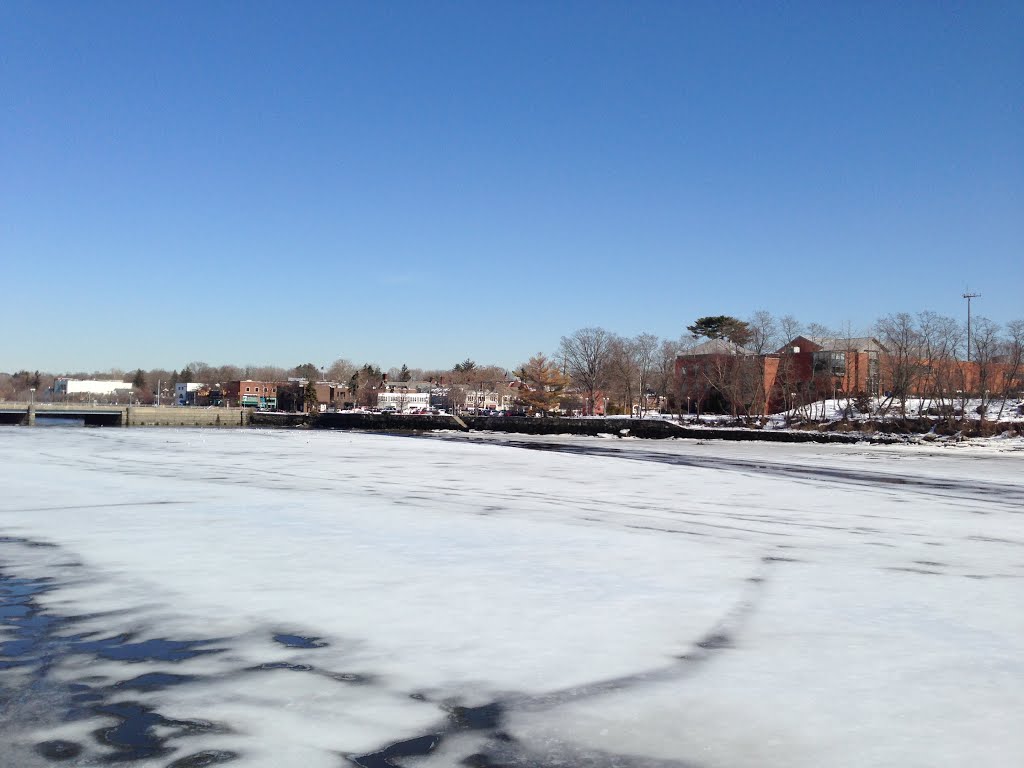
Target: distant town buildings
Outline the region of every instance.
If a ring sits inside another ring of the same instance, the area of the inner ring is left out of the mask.
[[[398,391],[382,391],[378,393],[377,398],[378,407],[383,410],[394,410],[400,413],[407,413],[411,411],[417,411],[429,408],[430,404],[430,396],[428,392],[416,392],[399,387]]]
[[[58,378],[54,380],[53,391],[55,397],[65,398],[78,395],[85,396],[112,396],[122,393],[130,393],[133,387],[130,382],[115,380],[88,380],[65,378]]]
[[[276,410],[278,406],[278,389],[281,383],[264,381],[243,380],[228,382],[221,385],[221,396],[225,405],[249,406],[264,409]]]

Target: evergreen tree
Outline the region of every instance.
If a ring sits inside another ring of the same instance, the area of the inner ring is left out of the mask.
[[[303,402],[304,410],[311,412],[318,410],[318,397],[315,383],[312,381],[308,381],[303,390]]]
[[[297,378],[302,378],[311,381],[315,381],[319,380],[320,372],[318,368],[312,363],[306,363],[296,366],[292,371],[292,375]]]
[[[693,325],[687,326],[687,330],[695,337],[711,339],[723,338],[742,347],[750,341],[751,335],[749,324],[734,317],[728,316],[707,316],[697,319]]]

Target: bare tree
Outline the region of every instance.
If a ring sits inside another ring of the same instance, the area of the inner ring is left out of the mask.
[[[618,392],[618,404],[621,408],[622,413],[632,414],[632,407],[634,402],[638,376],[632,340],[613,336],[609,346],[609,357],[607,365],[607,382],[610,389]]]
[[[278,366],[262,365],[247,365],[242,372],[242,378],[247,380],[270,381],[284,381],[288,378],[288,374],[287,370]]]
[[[654,388],[660,399],[664,399],[667,405],[671,398],[675,397],[677,409],[681,415],[681,408],[678,397],[679,384],[675,371],[677,357],[682,346],[679,341],[663,340],[657,350],[656,364],[653,372]]]
[[[978,411],[983,427],[985,422],[995,382],[996,362],[1001,348],[1000,329],[999,325],[983,317],[973,320],[971,336],[972,361],[977,367],[977,376],[975,392],[980,401]]]
[[[911,316],[907,313],[896,313],[881,318],[876,325],[877,334],[885,350],[882,361],[885,378],[891,386],[890,394],[883,406],[883,412],[888,412],[894,399],[899,402],[901,416],[906,417],[906,401],[916,385],[919,368],[918,358],[921,345],[920,335]]]
[[[920,345],[920,380],[918,384],[925,398],[924,409],[929,411],[934,404],[936,412],[951,424],[955,419],[954,401],[957,393],[965,390],[964,372],[957,359],[958,351],[964,337],[958,320],[929,311],[918,313],[917,324]]]
[[[659,358],[660,340],[656,335],[649,333],[640,333],[631,341],[635,358],[635,365],[637,373],[637,382],[639,393],[639,417],[644,417],[647,410],[648,400],[648,393],[653,389],[652,382],[657,376],[660,361]]]
[[[595,393],[605,385],[607,376],[612,344],[615,336],[601,328],[590,327],[578,330],[571,335],[561,339],[560,352],[566,368],[574,383],[586,393],[588,400],[588,411],[593,412]]]
[[[806,329],[807,334],[811,339],[820,338],[835,338],[838,334],[832,329],[822,324],[815,322],[807,324]]]
[[[361,407],[371,407],[376,406],[377,394],[381,387],[383,375],[379,367],[373,364],[366,363],[350,376],[348,384],[349,393],[353,403]]]
[[[758,355],[764,355],[779,348],[788,338],[782,340],[779,322],[766,310],[756,310],[746,322],[749,330],[748,340],[745,346]]]
[[[747,321],[749,332],[747,346],[755,355],[739,362],[734,373],[738,380],[734,382],[733,387],[737,394],[742,393],[743,401],[747,406],[748,417],[757,413],[763,414],[767,409],[768,397],[765,391],[765,356],[778,349],[793,337],[785,338],[779,322],[766,310],[756,310]]]
[[[796,318],[791,315],[785,315],[779,319],[778,324],[779,331],[782,338],[782,343],[788,342],[794,339],[802,333],[802,324]]]
[[[357,368],[350,360],[343,358],[337,358],[326,370],[326,378],[331,381],[338,382],[345,382],[350,380],[352,374],[356,372]]]
[[[1024,320],[1014,320],[1006,325],[1007,336],[1003,342],[1002,356],[1004,361],[1004,367],[1002,373],[1001,402],[996,421],[1001,420],[1008,399],[1015,388],[1020,388],[1020,379],[1024,366]]]

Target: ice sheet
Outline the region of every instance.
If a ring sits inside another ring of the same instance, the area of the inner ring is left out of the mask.
[[[0,430],[0,535],[22,540],[0,544],[0,569],[23,578],[51,577],[54,587],[35,598],[49,616],[81,616],[55,636],[130,637],[111,645],[63,654],[45,675],[55,711],[82,680],[109,700],[139,702],[166,720],[166,751],[138,764],[160,765],[207,748],[237,754],[245,765],[331,765],[436,732],[444,736],[429,756],[401,758],[396,764],[451,765],[476,752],[510,764],[773,766],[866,765],[1013,765],[1024,762],[1024,744],[1016,726],[1024,712],[1024,553],[1019,452],[572,439],[515,440],[516,446],[467,441],[288,431],[13,429]],[[0,736],[29,756],[33,744],[67,733],[95,759],[110,750],[75,726],[29,721],[10,711]],[[123,658],[161,640],[204,642],[201,653],[174,661]],[[495,722],[467,726],[457,707],[498,706]],[[188,681],[148,689],[137,681],[170,672]],[[20,690],[18,670],[0,670],[0,685]],[[119,721],[84,713],[90,731]],[[216,730],[179,725],[208,720]],[[310,648],[288,638],[315,638]]]

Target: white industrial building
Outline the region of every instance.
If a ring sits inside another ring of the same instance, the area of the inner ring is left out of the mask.
[[[378,407],[382,409],[394,409],[399,412],[406,412],[429,408],[429,393],[425,392],[403,391],[401,392],[381,392],[377,394]]]
[[[197,392],[202,389],[204,385],[200,383],[187,382],[189,383],[177,383],[175,387],[176,397],[176,401],[179,406],[190,405],[194,405]]]
[[[59,378],[54,381],[53,391],[55,396],[62,397],[72,395],[95,395],[106,396],[115,395],[120,392],[129,392],[134,388],[130,382],[114,380],[82,380],[66,378]]]

